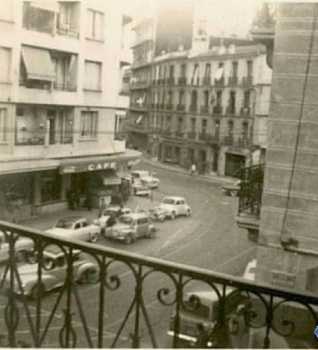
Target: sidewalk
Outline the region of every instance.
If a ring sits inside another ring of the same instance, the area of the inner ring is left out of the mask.
[[[19,223],[36,229],[42,230],[46,230],[54,226],[59,219],[63,217],[70,216],[79,216],[84,217],[92,221],[98,217],[99,210],[97,209],[88,210],[85,208],[81,208],[76,210],[72,210],[68,209],[60,211],[49,213],[34,217],[24,220]],[[142,197],[130,196],[127,203],[123,205],[135,210],[137,209],[142,210],[147,210],[154,207],[159,204],[161,199],[159,194],[154,192],[153,196],[153,200],[147,197]]]
[[[183,168],[179,166],[166,164],[149,158],[143,155],[142,160],[143,162],[157,168],[164,169],[169,171],[178,173],[190,176],[190,171]],[[210,174],[208,175],[193,175],[198,179],[213,183],[222,184],[232,184],[238,180],[237,178],[221,176],[219,176],[215,174]]]

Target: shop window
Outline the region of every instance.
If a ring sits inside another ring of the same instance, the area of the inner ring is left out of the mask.
[[[61,197],[61,177],[57,171],[47,171],[41,174],[41,202],[44,203],[59,200]]]
[[[89,9],[87,11],[87,38],[90,39],[102,41],[104,38],[104,14],[101,12],[95,10]]]
[[[82,111],[81,114],[80,130],[81,134],[81,138],[97,138],[98,115],[98,111]]]
[[[0,142],[2,142],[6,141],[7,133],[7,109],[4,108],[0,108]]]
[[[28,174],[11,174],[7,175],[1,176],[0,187],[0,200],[3,200],[6,206],[9,210],[18,207],[22,205],[27,205],[31,203],[32,199],[33,186],[32,175]]]
[[[86,90],[99,91],[101,90],[101,81],[102,65],[100,62],[86,61],[85,62],[85,83],[84,85]]]

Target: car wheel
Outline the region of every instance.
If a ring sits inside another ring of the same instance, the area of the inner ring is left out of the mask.
[[[134,241],[132,236],[131,235],[127,235],[124,241],[126,245],[127,244],[128,245],[133,243],[133,241]]]
[[[186,216],[189,217],[191,216],[191,211],[189,208],[186,212]]]
[[[146,239],[147,238],[149,238],[150,239],[155,237],[155,230],[153,229],[151,230],[147,233]]]
[[[25,256],[26,260],[29,264],[33,264],[37,263],[38,259],[35,252],[26,252]]]
[[[173,211],[171,214],[171,218],[173,221],[176,217],[176,213]]]
[[[92,233],[94,234],[90,234],[89,237],[89,242],[93,243],[97,242],[98,238],[98,234],[96,233]]]
[[[79,278],[79,283],[84,284],[94,284],[98,282],[99,278],[98,271],[95,269],[90,268],[82,272]]]
[[[35,300],[43,296],[45,292],[45,288],[44,287],[42,283],[42,285],[38,283],[33,286],[30,293],[30,297],[34,300]]]

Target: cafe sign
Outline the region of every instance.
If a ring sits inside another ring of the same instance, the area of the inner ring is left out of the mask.
[[[60,167],[60,174],[66,174],[84,172],[90,172],[109,169],[116,169],[116,162],[114,161],[96,161],[94,162],[80,163],[76,164],[64,165]]]

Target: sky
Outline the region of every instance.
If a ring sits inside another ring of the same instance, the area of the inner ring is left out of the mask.
[[[207,16],[208,20],[209,32],[215,35],[223,35],[227,36],[233,34],[243,37],[247,35],[257,7],[261,4],[262,0],[192,0],[196,6],[195,7],[200,10],[203,15]],[[151,15],[155,5],[165,0],[117,0],[115,1],[122,2],[127,13],[134,17],[142,17]],[[180,3],[184,0],[168,0],[172,2]]]

